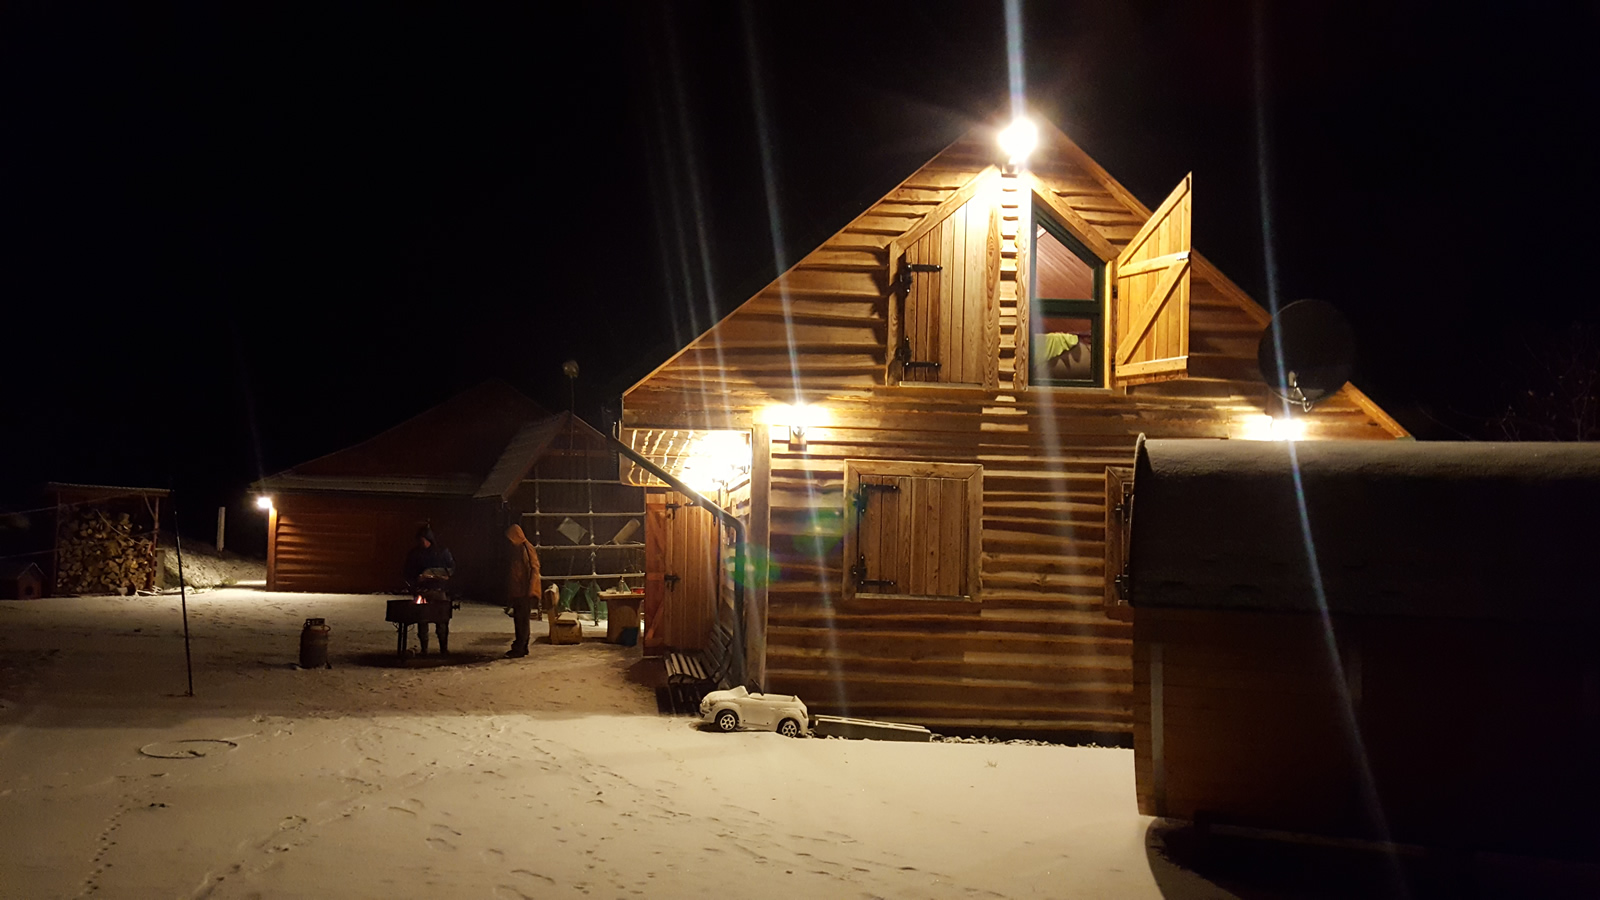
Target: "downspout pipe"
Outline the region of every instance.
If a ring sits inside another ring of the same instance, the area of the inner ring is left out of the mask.
[[[615,438],[607,436],[607,440],[614,449],[714,516],[723,524],[735,531],[733,584],[735,616],[733,635],[735,659],[729,675],[730,682],[735,685],[744,683],[746,650],[745,621],[745,588],[747,561],[747,535],[745,526],[739,519],[668,472],[662,467]],[[754,691],[761,692],[763,685],[753,685]]]

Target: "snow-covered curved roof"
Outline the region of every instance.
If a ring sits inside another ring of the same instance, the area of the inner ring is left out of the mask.
[[[1133,606],[1312,611],[1319,607],[1307,546],[1314,548],[1326,604],[1331,612],[1520,619],[1600,619],[1600,584],[1593,561],[1600,538],[1600,445],[1536,443],[1458,443],[1336,441],[1286,442],[1154,440],[1141,442],[1136,464],[1129,559]],[[1297,497],[1303,491],[1308,543]]]

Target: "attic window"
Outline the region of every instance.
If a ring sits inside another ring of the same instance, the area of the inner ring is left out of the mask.
[[[1105,265],[1044,210],[1035,205],[1032,276],[1031,342],[1029,348],[1030,384],[1037,386],[1099,387],[1103,384],[1105,337],[1103,308]]]

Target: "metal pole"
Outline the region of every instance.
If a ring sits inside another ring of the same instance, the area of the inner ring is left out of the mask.
[[[226,506],[219,506],[217,512],[216,549],[219,554],[224,550],[225,542]]]
[[[181,605],[184,633],[187,682],[188,687],[185,696],[194,697],[189,625],[187,617],[186,588],[183,571],[181,543],[181,534],[179,526],[178,508],[174,494],[171,504],[173,520],[173,528],[178,566]]]

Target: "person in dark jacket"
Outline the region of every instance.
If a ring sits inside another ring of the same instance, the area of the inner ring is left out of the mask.
[[[444,619],[436,622],[441,654],[448,655],[448,622],[450,601],[445,590],[456,566],[449,550],[439,545],[430,526],[424,525],[417,532],[416,543],[405,558],[404,575],[409,588],[430,604],[444,604]],[[421,655],[427,655],[429,639],[429,627],[427,622],[419,622],[418,629]]]
[[[513,546],[507,589],[508,604],[512,609],[514,621],[514,640],[510,650],[506,654],[507,658],[527,657],[529,651],[531,611],[541,595],[541,580],[540,563],[536,550],[518,524],[512,524],[505,531],[506,536]]]

